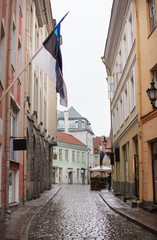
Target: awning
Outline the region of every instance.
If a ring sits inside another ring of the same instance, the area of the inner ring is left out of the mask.
[[[112,171],[111,167],[101,166],[102,167],[98,166],[97,167],[89,169],[90,171],[97,172],[105,172]]]

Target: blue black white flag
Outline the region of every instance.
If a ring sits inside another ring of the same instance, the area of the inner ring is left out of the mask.
[[[56,84],[56,92],[60,94],[60,104],[66,107],[67,107],[67,91],[62,72],[62,57],[60,47],[60,27],[61,23],[68,13],[61,19],[61,20],[54,29],[49,35],[43,43],[42,45],[37,51],[34,55],[32,59],[39,67],[42,71],[46,73]]]
[[[103,164],[103,159],[105,154],[100,150],[100,166],[104,165]]]

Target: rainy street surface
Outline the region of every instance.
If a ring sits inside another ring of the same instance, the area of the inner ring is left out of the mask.
[[[91,191],[89,185],[61,185],[61,189],[53,199],[51,199],[32,221],[31,226],[29,230],[29,240],[37,239],[48,240],[52,239],[59,240],[61,239],[66,240],[84,240],[82,239],[91,240],[103,240],[101,239],[110,240],[142,240],[155,240],[157,236],[140,227],[116,213],[108,207],[99,195],[99,191]]]

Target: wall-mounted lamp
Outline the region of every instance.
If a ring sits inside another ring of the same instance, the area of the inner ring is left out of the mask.
[[[156,103],[157,101],[157,90],[154,85],[155,85],[155,83],[153,79],[150,84],[151,84],[151,87],[146,90],[148,96],[150,101],[151,101],[151,102],[153,109],[157,109]]]
[[[30,101],[30,97],[28,95],[26,99],[27,101],[28,103]]]
[[[105,137],[104,135],[104,140],[102,141],[104,146],[105,146],[105,149],[110,149],[111,151],[111,148],[107,148],[106,145],[107,147],[107,142],[108,142]]]
[[[39,126],[43,126],[43,122],[41,122],[40,121]]]
[[[34,114],[37,118],[37,111],[33,111],[33,116]]]

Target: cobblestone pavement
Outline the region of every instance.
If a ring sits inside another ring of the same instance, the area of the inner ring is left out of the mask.
[[[91,191],[89,185],[62,185],[61,189],[55,197],[47,204],[45,206],[33,220],[29,229],[28,240],[42,239],[47,240],[53,239],[58,240],[62,239],[65,240],[84,240],[82,239],[91,240],[103,240],[101,239],[110,240],[132,240],[136,239],[149,240],[155,240],[157,236],[127,220],[111,210],[104,202],[100,197],[98,191]]]

